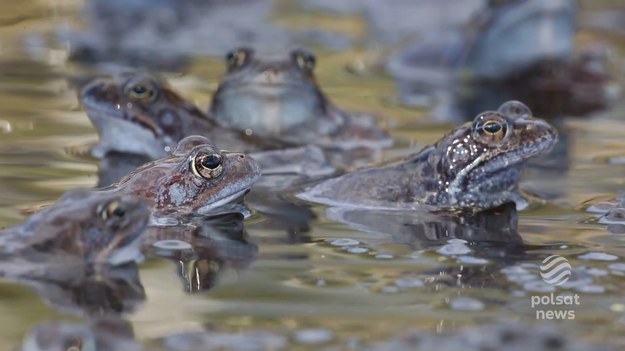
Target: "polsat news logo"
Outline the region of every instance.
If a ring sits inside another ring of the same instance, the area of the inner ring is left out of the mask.
[[[561,285],[567,282],[571,275],[571,267],[567,259],[561,256],[557,255],[551,255],[543,260],[542,264],[540,267],[540,274],[543,280],[548,284],[556,286]]]
[[[535,295],[531,296],[531,307],[536,310],[536,319],[545,320],[568,320],[575,319],[575,312],[572,306],[576,305],[580,305],[579,296],[578,294],[557,295],[553,292],[547,295]],[[551,255],[544,259],[540,268],[540,274],[545,283],[554,286],[558,286],[564,284],[570,279],[572,272],[571,266],[566,258],[558,255]]]

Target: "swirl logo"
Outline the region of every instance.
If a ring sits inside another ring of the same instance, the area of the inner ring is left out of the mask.
[[[542,278],[546,283],[557,286],[563,284],[568,281],[571,275],[571,267],[567,259],[561,256],[557,255],[551,255],[543,260],[540,269],[540,274]]]

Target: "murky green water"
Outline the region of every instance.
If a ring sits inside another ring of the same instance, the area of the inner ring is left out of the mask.
[[[419,247],[414,239],[358,230],[327,218],[324,207],[312,208],[319,217],[313,221],[302,243],[289,244],[284,231],[264,229],[264,218],[257,217],[245,224],[251,241],[259,246],[258,258],[246,269],[226,269],[219,273],[217,287],[200,294],[185,294],[172,261],[152,258],[141,265],[140,276],[148,298],[136,313],[127,315],[139,340],[151,340],[170,333],[208,328],[226,331],[267,330],[291,336],[292,348],[316,348],[295,341],[296,331],[313,327],[331,331],[331,337],[322,345],[345,345],[350,340],[369,341],[386,339],[408,329],[421,328],[437,333],[475,324],[496,323],[503,320],[536,323],[536,309],[530,306],[533,292],[506,272],[506,267],[521,269],[538,278],[539,257],[554,254],[565,256],[575,270],[584,268],[593,288],[556,288],[557,295],[566,291],[579,294],[581,303],[572,307],[576,318],[558,322],[569,334],[593,341],[609,340],[624,346],[625,271],[613,263],[625,263],[625,237],[608,233],[603,225],[584,222],[592,216],[582,210],[581,203],[594,198],[614,196],[625,188],[625,165],[609,164],[609,157],[625,155],[625,108],[618,104],[613,111],[593,118],[565,121],[564,126],[568,139],[568,169],[545,171],[530,169],[522,186],[539,194],[549,194],[553,200],[519,213],[518,232],[525,244],[523,253],[515,256],[508,251],[473,247],[463,260],[437,252],[441,246]],[[97,141],[97,134],[82,111],[67,78],[82,68],[66,64],[63,46],[38,51],[34,58],[23,47],[23,34],[44,32],[77,21],[77,4],[70,1],[41,1],[25,1],[23,6],[0,3],[0,226],[7,227],[25,218],[22,210],[41,202],[52,201],[69,188],[93,186],[96,182],[97,161],[86,156],[88,147]],[[393,135],[421,146],[438,138],[449,127],[429,125],[422,112],[397,106],[393,81],[376,72],[356,76],[344,68],[369,57],[356,50],[342,52],[319,52],[318,79],[327,94],[342,108],[376,112],[387,117]],[[76,319],[45,304],[31,288],[4,281],[0,285],[0,350],[15,347],[36,322],[54,319]],[[171,74],[170,83],[200,106],[206,106],[223,68],[220,58],[195,63],[185,75]],[[363,29],[356,18],[320,17],[327,26],[350,33]],[[306,23],[315,17],[285,6],[288,11],[275,17],[283,23]],[[605,38],[619,50],[618,37]],[[468,303],[455,304],[461,296],[471,298]],[[610,254],[587,258],[589,252]],[[407,151],[399,148],[388,155]]]

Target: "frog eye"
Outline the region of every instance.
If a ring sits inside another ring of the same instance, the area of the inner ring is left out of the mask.
[[[99,214],[103,220],[115,219],[119,219],[123,218],[126,214],[126,210],[119,201],[113,201],[99,209]]]
[[[191,161],[190,167],[193,174],[199,177],[207,179],[212,179],[217,177],[222,174],[223,168],[223,159],[221,155],[213,153],[209,153],[207,154],[199,154],[194,157]]]
[[[251,56],[252,52],[250,49],[242,48],[238,48],[229,52],[225,57],[225,59],[228,70],[233,70],[242,67],[248,60]]]
[[[477,134],[476,137],[481,140],[488,143],[501,141],[507,134],[508,127],[508,123],[504,117],[498,112],[486,112],[476,118],[474,126],[474,132]]]
[[[134,83],[127,89],[127,93],[130,98],[135,100],[151,102],[155,101],[157,96],[157,91],[156,87],[152,84],[146,83]]]
[[[299,68],[303,70],[308,72],[312,72],[316,65],[316,59],[315,55],[309,52],[302,50],[297,50],[292,53],[292,56]]]
[[[483,124],[482,128],[484,132],[490,135],[496,135],[503,131],[504,127],[499,123],[495,121],[488,121]]]

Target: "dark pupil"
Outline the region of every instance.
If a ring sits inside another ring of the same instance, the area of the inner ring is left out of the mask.
[[[486,123],[483,128],[486,131],[493,134],[499,132],[501,129],[501,125],[497,123],[493,122],[489,122],[491,123]]]
[[[221,165],[221,157],[217,155],[210,155],[202,159],[201,164],[204,167],[210,169],[215,169]]]
[[[122,208],[118,207],[112,211],[112,214],[117,217],[123,217],[125,215],[125,211]]]
[[[146,87],[141,85],[138,85],[133,87],[133,90],[136,94],[141,95],[145,94],[147,92],[147,88]]]

